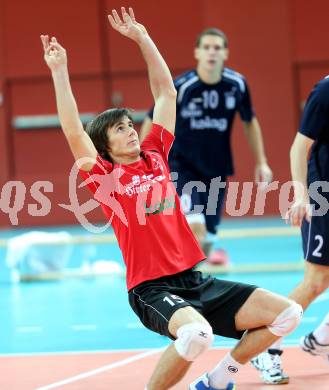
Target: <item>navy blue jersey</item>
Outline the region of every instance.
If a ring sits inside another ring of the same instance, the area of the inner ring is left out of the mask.
[[[172,170],[176,170],[178,166],[184,169],[192,171],[204,177],[212,178],[212,177],[232,175],[234,170],[231,146],[231,131],[235,115],[238,110],[242,121],[250,122],[254,115],[248,87],[245,78],[240,74],[228,68],[224,68],[221,80],[215,84],[207,84],[200,80],[196,70],[188,71],[174,80],[177,91],[177,114],[175,134],[176,137],[169,158],[169,162]]]
[[[308,168],[308,183],[312,182],[316,180],[329,180],[329,76],[328,76],[317,84],[316,84],[308,98],[305,106],[299,130],[300,133],[314,140],[315,141],[312,147]]]

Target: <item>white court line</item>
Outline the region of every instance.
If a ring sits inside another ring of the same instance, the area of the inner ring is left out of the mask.
[[[96,375],[103,372],[111,370],[118,367],[123,366],[130,363],[144,358],[155,354],[160,352],[163,349],[156,349],[139,354],[108,365],[74,376],[52,384],[37,388],[34,390],[43,390],[54,389],[86,378],[92,376]]]
[[[132,352],[136,353],[141,351],[145,351],[145,348],[136,348],[132,349],[128,348],[123,348],[121,349],[117,349],[111,350],[107,349],[101,350],[97,349],[93,350],[77,350],[71,351],[67,350],[59,351],[33,352],[27,352],[5,353],[0,353],[0,358],[15,357],[24,357],[47,356],[54,356],[73,355],[77,355],[104,354],[115,354],[127,352]],[[234,341],[222,341],[214,342],[214,343],[211,349],[215,349],[218,350],[231,348],[235,346],[236,342]],[[283,346],[299,346],[299,339],[288,339],[290,338],[284,340]],[[161,350],[161,348],[148,348],[148,350],[157,351]],[[163,349],[169,346],[169,344],[163,346]]]
[[[18,333],[37,333],[42,331],[43,329],[42,327],[38,326],[20,326],[22,327],[17,327],[17,329],[16,329]]]
[[[123,349],[107,350],[81,350],[70,351],[66,350],[62,351],[54,351],[38,352],[4,353],[0,353],[0,358],[7,357],[23,357],[46,356],[67,355],[71,355],[94,354],[112,354],[126,352],[133,352],[135,353],[147,350],[154,350],[159,348],[149,348],[143,347],[145,348],[139,348],[133,349],[127,348]]]
[[[139,323],[141,322],[138,322],[134,323],[128,323],[126,326],[126,328],[131,329],[137,329],[144,328],[143,324]]]
[[[97,329],[97,325],[95,324],[76,324],[71,326],[72,330],[77,331],[92,331]]]

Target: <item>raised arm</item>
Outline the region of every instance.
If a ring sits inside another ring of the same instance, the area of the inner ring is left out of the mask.
[[[41,35],[41,39],[44,51],[44,58],[51,71],[55,90],[58,114],[62,128],[70,147],[76,161],[82,158],[87,158],[89,162],[83,163],[78,162],[79,167],[85,170],[90,170],[96,161],[97,153],[96,149],[88,135],[84,130],[80,119],[76,102],[71,89],[67,64],[67,58],[66,51],[57,41],[53,36],[50,41],[48,35]]]
[[[141,126],[139,134],[139,138],[141,143],[143,142],[146,137],[149,133],[151,129],[152,125],[152,119],[148,116],[146,116]]]
[[[113,28],[136,42],[139,46],[147,65],[151,90],[154,98],[155,105],[154,109],[153,122],[165,127],[169,131],[174,134],[176,114],[176,92],[169,69],[163,58],[152,40],[148,34],[144,26],[136,21],[132,8],[129,8],[129,15],[123,6],[121,9],[122,17],[120,18],[117,12],[113,10],[111,15],[109,15],[109,20]]]

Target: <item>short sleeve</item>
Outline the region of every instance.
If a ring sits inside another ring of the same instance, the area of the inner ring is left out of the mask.
[[[150,132],[146,137],[141,146],[142,151],[152,151],[157,152],[163,156],[164,160],[168,160],[168,156],[175,137],[167,130],[163,127],[157,124],[152,123],[152,128]]]
[[[99,183],[93,179],[99,175],[105,175],[113,171],[113,165],[112,163],[108,161],[103,159],[100,155],[98,155],[95,164],[90,171],[85,171],[81,169],[79,171],[81,176],[87,184],[91,191],[95,193],[96,192],[98,187],[99,187]]]
[[[323,128],[328,127],[328,103],[329,83],[324,84],[319,82],[315,87],[309,96],[305,105],[299,129],[300,133],[314,140],[318,138]]]
[[[241,90],[241,99],[239,107],[239,111],[240,115],[242,121],[247,122],[251,122],[251,121],[255,114],[253,109],[252,104],[249,88],[247,83],[245,79],[243,79],[242,82],[244,87]]]

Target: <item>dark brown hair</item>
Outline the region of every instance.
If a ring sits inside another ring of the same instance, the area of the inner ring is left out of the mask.
[[[226,34],[222,31],[216,28],[207,28],[199,34],[196,40],[196,47],[199,47],[201,43],[202,38],[205,36],[210,35],[217,36],[223,38],[224,42],[224,47],[227,48],[228,46],[228,40]]]
[[[86,131],[95,146],[97,151],[102,158],[112,162],[112,160],[108,152],[108,128],[113,127],[114,125],[122,120],[125,115],[132,121],[132,115],[130,110],[126,108],[113,108],[105,111],[96,116],[92,121],[88,123],[86,127]]]

